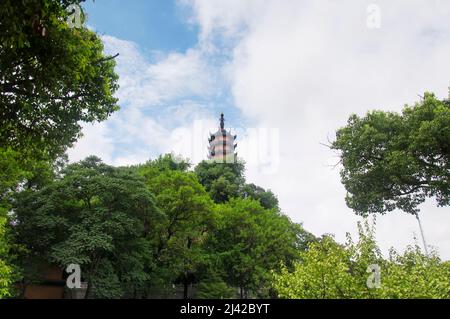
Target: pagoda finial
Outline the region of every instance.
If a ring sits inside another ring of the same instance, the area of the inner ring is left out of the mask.
[[[220,123],[220,127],[222,131],[224,128],[224,124],[225,118],[224,120],[224,115],[225,114],[221,113]]]

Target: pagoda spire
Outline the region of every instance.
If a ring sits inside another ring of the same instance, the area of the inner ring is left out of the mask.
[[[225,123],[224,115],[225,114],[221,113],[220,122],[220,126],[221,130],[224,130],[224,121]]]

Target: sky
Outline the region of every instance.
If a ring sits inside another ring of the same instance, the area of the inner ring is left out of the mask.
[[[88,0],[84,5],[88,18],[86,25],[102,37],[106,54],[120,54],[116,60],[120,87],[116,94],[121,109],[104,122],[83,125],[83,136],[69,152],[70,161],[78,161],[89,155],[97,155],[111,165],[126,165],[142,163],[161,154],[172,152],[190,158],[194,164],[206,158],[208,133],[217,130],[220,113],[225,112],[225,126],[238,135],[238,155],[247,162],[246,176],[248,181],[272,190],[278,196],[282,211],[317,236],[327,233],[335,234],[337,240],[343,242],[348,231],[356,238],[358,217],[345,205],[345,190],[340,182],[338,156],[324,145],[335,139],[335,131],[345,125],[350,114],[363,115],[371,109],[400,111],[405,104],[414,104],[426,90],[433,92],[440,98],[447,97],[450,83],[450,1],[438,0],[344,0],[340,1],[324,0],[128,0]],[[419,227],[416,218],[399,210],[377,217],[377,239],[384,253],[392,246],[401,252],[407,245],[422,244]],[[431,198],[421,206],[421,219],[428,246],[438,251],[442,259],[450,259],[450,208],[438,208]]]

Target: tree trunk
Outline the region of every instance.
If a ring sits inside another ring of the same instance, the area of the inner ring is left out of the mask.
[[[88,299],[89,297],[90,292],[91,288],[90,277],[87,283],[87,286],[85,294],[84,299]]]
[[[183,284],[184,288],[183,297],[184,299],[188,299],[188,292],[189,286],[187,280],[184,280]]]

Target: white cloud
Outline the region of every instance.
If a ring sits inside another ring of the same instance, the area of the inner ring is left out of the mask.
[[[106,53],[113,55],[118,53],[116,71],[120,77],[119,82],[120,88],[116,95],[119,99],[121,110],[112,115],[106,122],[85,125],[83,130],[84,136],[68,153],[71,161],[76,161],[92,154],[100,156],[105,162],[115,165],[127,165],[145,162],[150,158],[173,150],[176,129],[189,128],[192,132],[194,120],[211,121],[210,113],[201,102],[192,99],[206,98],[221,88],[213,84],[216,80],[211,67],[204,58],[201,50],[193,49],[188,50],[184,53],[158,53],[148,56],[141,52],[137,44],[110,36],[102,36]],[[187,156],[192,155],[188,152],[182,155]]]
[[[423,1],[375,1],[381,8],[381,29],[367,29],[367,6],[373,1],[279,1],[224,1],[194,0],[182,2],[193,7],[192,20],[197,22],[201,29],[200,41],[214,42],[219,37],[229,39],[233,45],[232,58],[223,69],[229,80],[236,106],[249,118],[256,119],[259,126],[280,128],[280,169],[276,174],[268,176],[251,169],[246,173],[249,179],[271,189],[278,194],[282,208],[297,221],[304,221],[305,227],[317,234],[334,232],[341,241],[346,231],[356,232],[355,221],[359,219],[344,204],[345,191],[340,182],[338,167],[333,170],[329,165],[337,161],[332,152],[320,144],[334,137],[334,131],[344,124],[351,113],[363,114],[370,109],[400,110],[405,103],[413,103],[423,91],[432,90],[441,97],[446,97],[450,71],[450,25],[447,21],[450,3]],[[413,232],[419,234],[416,219],[398,211],[378,218],[378,238],[384,251],[391,246],[402,248],[413,242]],[[450,259],[450,213],[448,208],[437,208],[428,203],[422,210],[422,219],[428,243],[438,247],[445,258]]]
[[[100,157],[106,162],[111,162],[112,160],[111,155],[114,149],[113,140],[109,136],[107,127],[106,123],[102,123],[88,124],[83,124],[83,137],[76,143],[74,147],[68,150],[68,154],[69,158],[72,162],[79,161],[91,155],[95,155]]]
[[[121,105],[129,105],[135,108],[142,107],[151,108],[176,99],[194,96],[206,96],[213,93],[215,78],[210,66],[206,63],[201,51],[196,49],[190,49],[183,53],[172,52],[167,54],[155,53],[148,57],[141,53],[137,44],[110,36],[102,36],[106,52],[110,54],[119,53],[116,70],[120,77],[119,81],[120,89],[117,96],[120,100]]]

